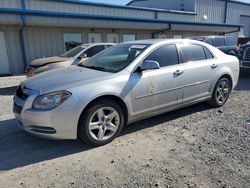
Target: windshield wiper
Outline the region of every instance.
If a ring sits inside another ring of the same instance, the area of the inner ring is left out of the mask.
[[[77,65],[85,68],[87,68],[95,70],[105,71],[107,70],[103,67],[89,66],[84,65],[82,64]]]

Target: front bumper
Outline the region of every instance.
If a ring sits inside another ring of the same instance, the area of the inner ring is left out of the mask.
[[[240,61],[240,68],[241,68],[244,69],[242,68],[246,69],[250,69],[250,61],[242,61],[244,60]]]
[[[32,109],[32,104],[36,96],[30,96],[25,100],[15,96],[14,101],[13,111],[15,116],[19,123],[21,128],[30,133],[37,136],[45,138],[54,139],[77,139],[77,129],[79,116],[77,110],[77,100],[72,96],[68,98],[65,102],[56,108],[49,110],[44,111],[40,110]]]

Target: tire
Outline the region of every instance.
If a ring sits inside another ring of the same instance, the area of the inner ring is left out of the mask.
[[[222,77],[217,82],[214,88],[213,93],[211,98],[208,102],[208,104],[214,107],[220,107],[224,105],[227,101],[229,97],[232,87],[231,83],[228,78]],[[225,84],[224,86],[222,85]]]
[[[96,146],[101,146],[106,144],[110,142],[117,137],[123,128],[125,120],[124,119],[124,113],[121,107],[115,101],[108,99],[102,99],[93,103],[81,116],[78,125],[78,135],[82,141],[89,145]]]

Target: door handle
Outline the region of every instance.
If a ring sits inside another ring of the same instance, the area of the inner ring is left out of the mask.
[[[212,63],[211,68],[214,69],[218,67],[218,64],[213,64]]]
[[[182,70],[176,70],[174,73],[175,76],[178,76],[184,73],[184,71]]]

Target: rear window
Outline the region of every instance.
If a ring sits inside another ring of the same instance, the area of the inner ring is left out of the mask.
[[[225,39],[223,38],[214,38],[214,43],[213,43],[215,47],[217,47],[226,46]]]
[[[230,46],[236,46],[237,44],[236,40],[234,40],[236,39],[232,37],[228,37],[226,38],[227,42],[227,45]]]

